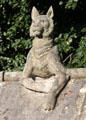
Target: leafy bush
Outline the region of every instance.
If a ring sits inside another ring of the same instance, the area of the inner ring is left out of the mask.
[[[29,5],[28,1],[24,0],[21,1],[17,0],[1,0],[0,3],[0,9],[1,13],[0,17],[1,23],[0,22],[1,32],[1,41],[0,56],[1,54],[0,61],[0,69],[3,70],[11,70],[9,69],[18,70],[22,70],[25,62],[27,51],[29,51],[29,50],[31,46],[31,40],[28,33],[29,33],[30,16]]]
[[[86,67],[86,1],[84,0],[58,0],[46,0],[48,1],[40,0],[41,1],[37,0],[20,0],[0,0],[0,46],[0,70],[23,70],[24,65],[26,60],[27,53],[28,53],[30,49],[32,44],[32,40],[29,35],[29,29],[31,21],[31,20],[30,16],[32,7],[35,6],[37,7],[41,14],[45,14],[50,6],[51,5],[53,6],[54,10],[54,14],[55,14],[54,18],[55,28],[53,35],[54,41],[53,41],[55,46],[56,44],[59,50],[59,54],[62,62],[66,67]]]

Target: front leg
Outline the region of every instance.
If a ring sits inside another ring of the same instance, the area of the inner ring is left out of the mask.
[[[63,87],[65,83],[66,85],[67,80],[68,82],[69,76],[66,75],[66,69],[60,62],[57,54],[55,53],[53,52],[55,51],[51,52],[48,56],[48,61],[47,59],[48,63],[47,61],[48,65],[48,69],[51,74],[55,75],[56,79],[57,84],[58,82],[57,86],[58,84],[58,89],[62,88],[62,85]]]
[[[23,72],[23,79],[26,79],[30,77],[32,73],[32,62],[31,49],[29,53],[27,56],[27,58],[25,66]]]
[[[50,110],[54,109],[56,101],[56,98],[59,92],[60,92],[67,82],[66,78],[65,69],[62,65],[61,67],[61,63],[58,63],[58,59],[56,59],[57,57],[53,54],[51,53],[48,57],[48,69],[51,74],[55,76],[54,79],[55,79],[53,83],[52,87],[49,93],[47,94],[46,99],[46,100],[43,106],[45,110]],[[59,68],[60,66],[61,68]],[[61,70],[62,69],[62,72]]]
[[[35,82],[32,78],[32,75],[33,65],[32,61],[31,50],[29,54],[28,54],[26,63],[24,68],[23,73],[22,81],[20,82],[22,86],[24,86],[26,88],[31,90],[32,89],[36,90],[35,89]]]
[[[53,110],[55,107],[56,102],[58,94],[59,94],[67,82],[65,79],[65,75],[64,74],[60,74],[59,72],[59,74],[53,77],[54,81],[52,85],[52,87],[48,93],[47,95],[46,93],[45,100],[43,106],[44,109],[50,111],[48,110]]]
[[[52,92],[45,95],[45,100],[43,105],[43,109],[46,110],[48,110],[49,111],[54,109],[56,102],[56,94],[55,94]]]

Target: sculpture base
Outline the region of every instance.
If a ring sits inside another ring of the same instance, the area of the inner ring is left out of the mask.
[[[0,87],[0,120],[70,120],[68,119],[75,120],[85,120],[86,118],[86,95],[85,91],[86,89],[85,87],[86,83],[86,79],[71,79],[68,83],[66,87],[62,92],[58,98],[56,106],[54,110],[52,111],[44,111],[41,107],[45,100],[45,94],[43,93],[34,92],[26,89],[25,87],[21,86],[22,85],[18,82],[10,82],[2,84],[2,87]]]

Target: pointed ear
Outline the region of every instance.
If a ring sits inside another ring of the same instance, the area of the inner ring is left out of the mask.
[[[31,16],[34,21],[34,17],[40,16],[39,15],[39,13],[37,9],[35,8],[37,7],[33,7],[32,10]]]
[[[47,13],[47,15],[49,18],[53,18],[54,15],[53,8],[51,5]]]

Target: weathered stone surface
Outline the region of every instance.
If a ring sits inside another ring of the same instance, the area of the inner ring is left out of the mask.
[[[35,91],[43,93],[49,93],[51,90],[53,86],[53,84],[55,89],[55,84],[54,84],[56,80],[56,76],[53,76],[49,78],[44,79],[46,78],[43,78],[37,77],[36,76],[35,81],[31,78],[27,78],[27,79],[21,81],[21,85],[25,86],[24,87],[33,91]]]
[[[86,78],[86,68],[74,68],[70,69],[67,69],[66,74],[70,75],[72,79],[75,79]]]
[[[0,74],[0,82],[5,81],[17,81],[21,79],[22,79],[22,71],[10,72],[1,71]]]
[[[86,79],[71,79],[65,88],[61,93],[58,99],[56,106],[54,110],[49,112],[48,111],[44,111],[41,107],[44,101],[45,96],[43,93],[39,93],[31,91],[26,89],[18,82],[11,82],[0,84],[0,120],[70,120],[86,120]]]

